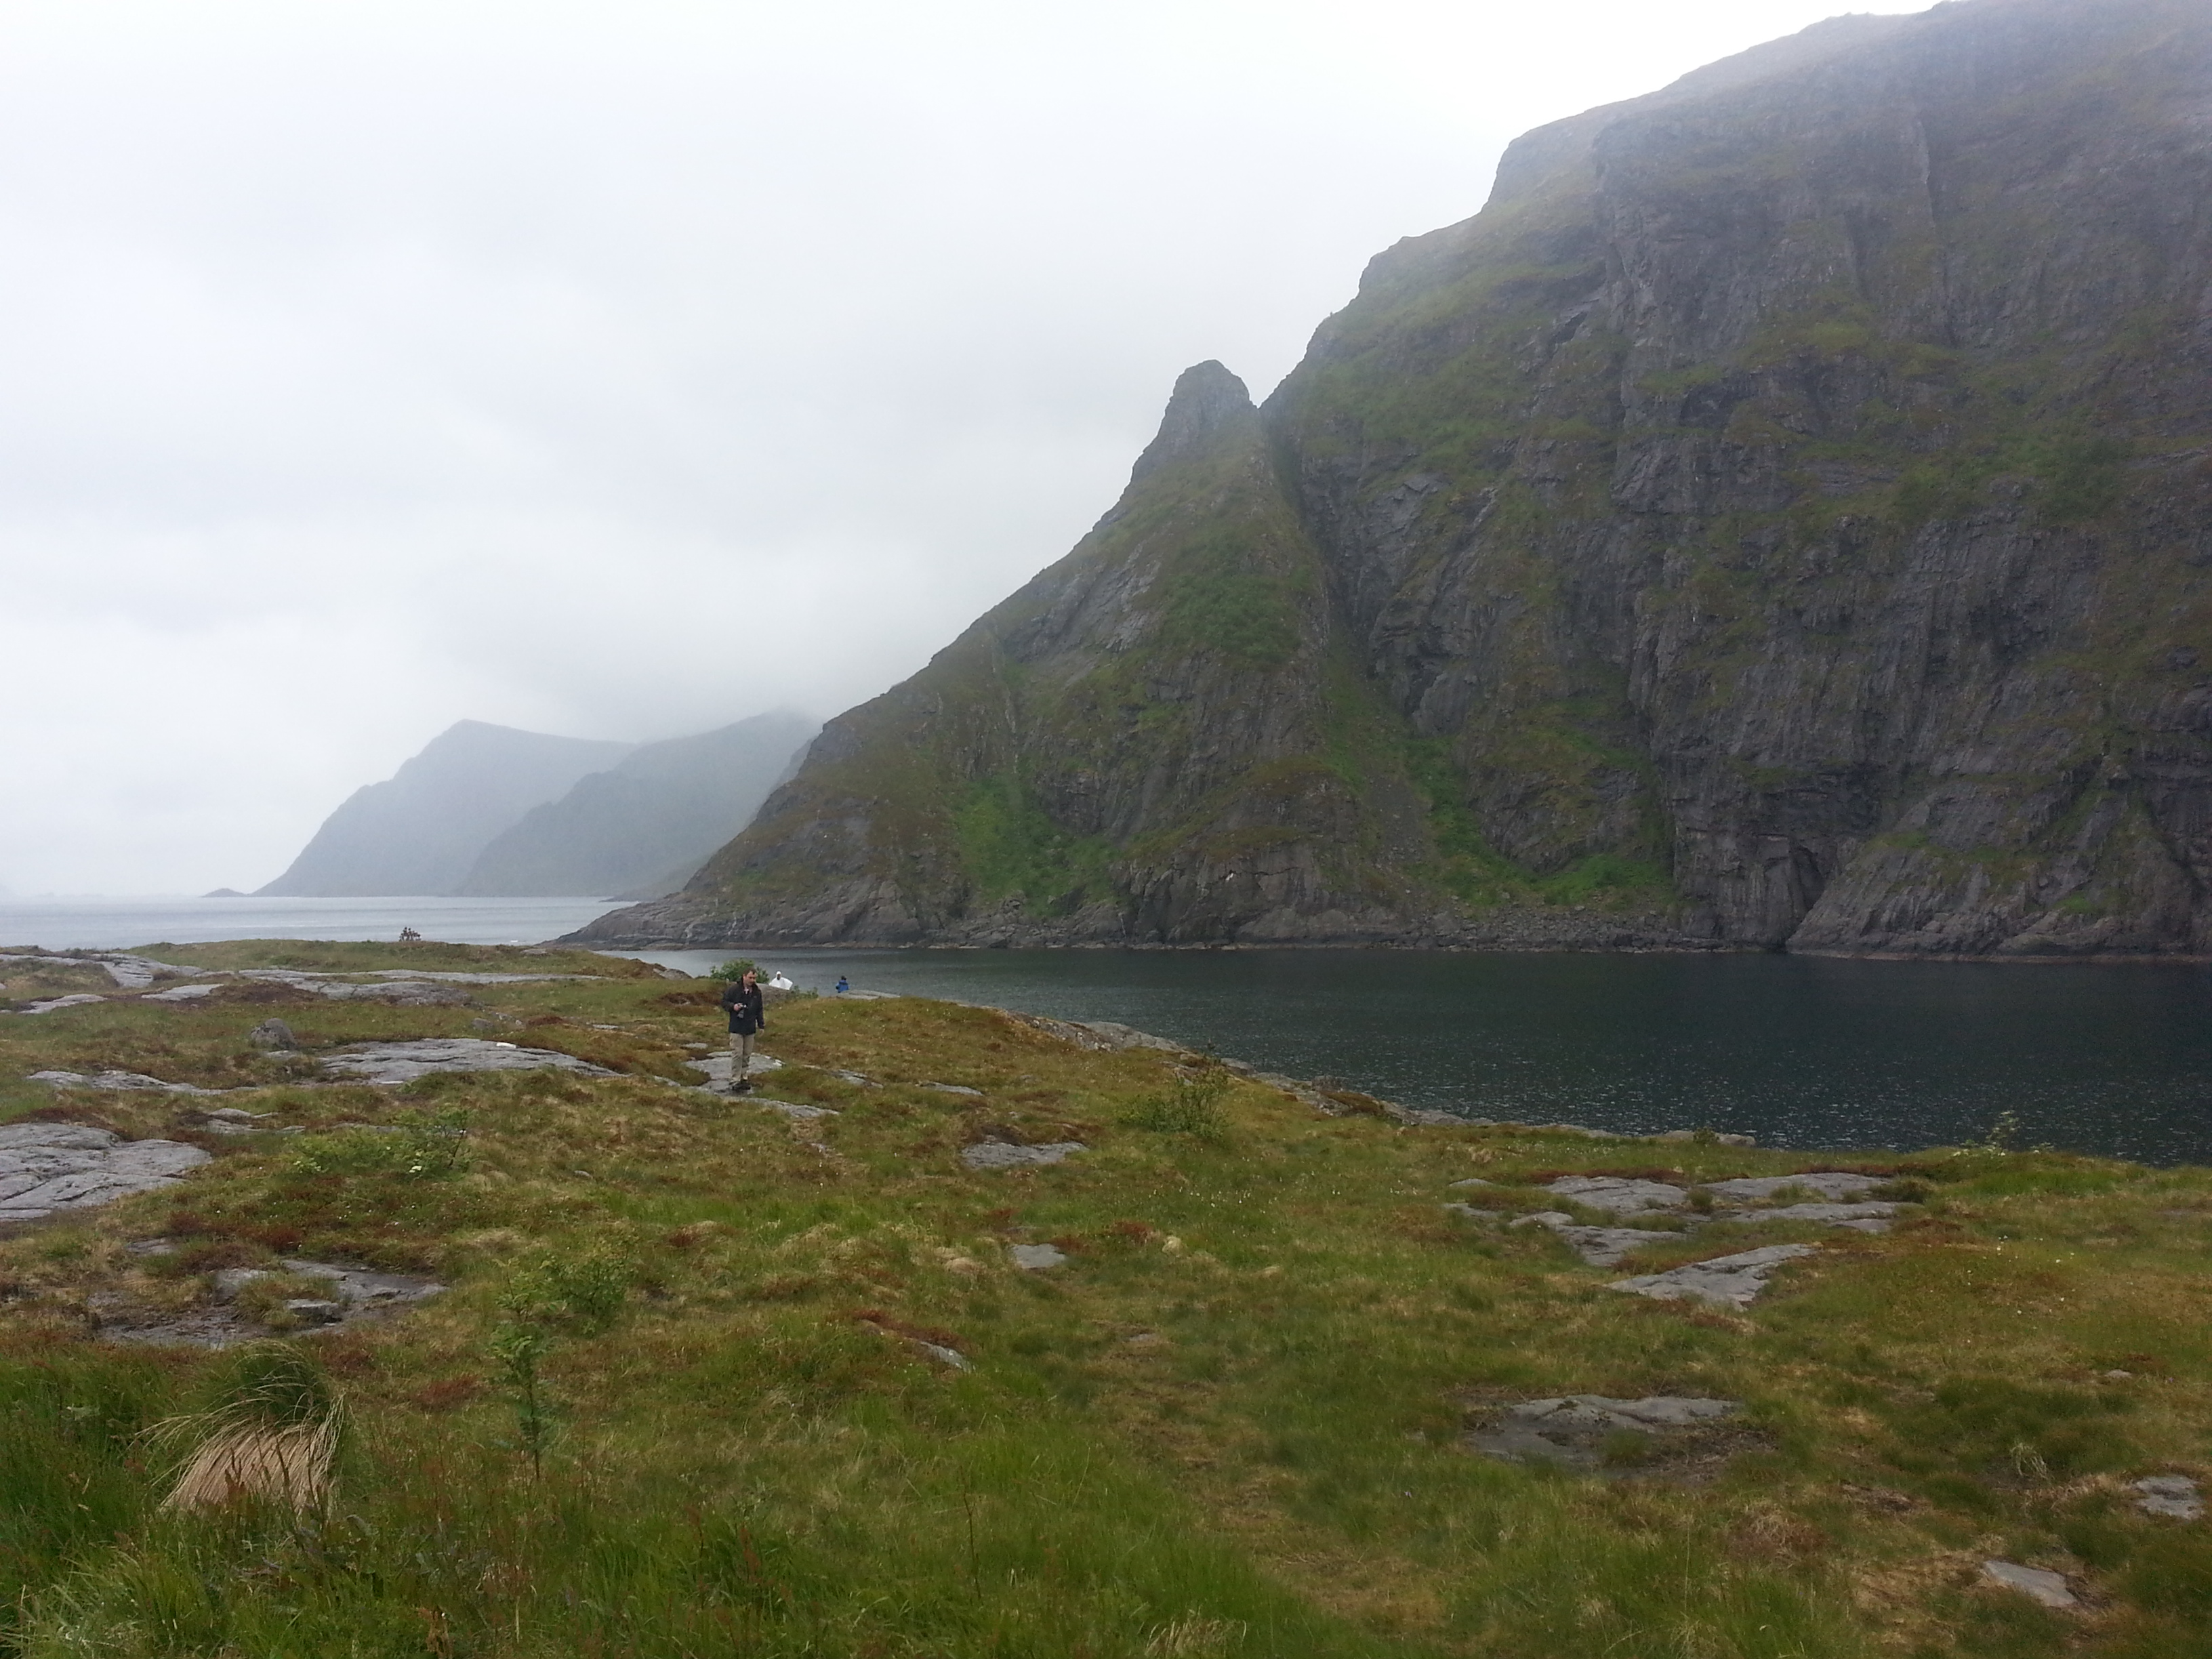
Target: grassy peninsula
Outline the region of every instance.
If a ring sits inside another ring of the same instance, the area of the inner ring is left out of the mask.
[[[1901,1156],[1834,1156],[1401,1123],[1356,1095],[1311,1101],[1166,1048],[1092,1049],[1010,1015],[925,1000],[788,1000],[772,1008],[761,1096],[834,1114],[811,1117],[682,1085],[696,1046],[720,1042],[711,987],[581,954],[268,943],[148,949],[205,967],[591,972],[594,980],[469,986],[470,1005],[400,1006],[241,980],[197,1001],[153,1003],[65,967],[9,963],[10,998],[93,991],[108,1000],[0,1020],[0,1119],[57,1118],[203,1145],[216,1157],[174,1188],[15,1230],[0,1249],[0,1650],[41,1658],[815,1655],[843,1659],[1134,1659],[1138,1656],[1788,1659],[2212,1656],[2212,1524],[2142,1514],[2130,1482],[2156,1474],[2212,1474],[2212,1170],[2149,1169],[1994,1144]],[[326,1505],[163,1509],[176,1467],[153,1425],[224,1405],[249,1352],[111,1340],[119,1316],[204,1305],[216,1273],[304,1258],[434,1277],[450,1289],[393,1318],[286,1334],[343,1416]],[[1919,1202],[1882,1237],[1781,1221],[1717,1224],[1598,1269],[1514,1215],[1563,1206],[1534,1184],[1572,1171],[1705,1182],[1827,1169],[1872,1170]],[[1616,1435],[1588,1470],[1498,1462],[1462,1437],[1510,1402],[1565,1394],[1738,1399],[1741,1416],[1689,1443]],[[568,1052],[616,1073],[434,1074],[399,1088],[309,1083],[319,1054],[366,1040],[462,1036]],[[1619,1294],[1608,1281],[1733,1249],[1796,1240],[1817,1246],[1741,1312]],[[116,1068],[234,1092],[211,1097],[48,1087],[27,1073]],[[1982,1575],[1991,1557],[2063,1572],[2080,1604],[2055,1611]],[[959,1152],[986,1139],[1087,1147],[1048,1167],[972,1170]],[[211,1133],[216,1106],[262,1112],[271,1133]],[[274,1014],[297,1033],[297,1052],[256,1048],[247,1033]],[[1060,1266],[1016,1267],[1019,1244],[1054,1246]]]

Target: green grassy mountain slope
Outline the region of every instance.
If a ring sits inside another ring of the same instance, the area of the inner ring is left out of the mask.
[[[2207,954],[2212,941],[2212,9],[2181,0],[1964,0],[1911,18],[1841,18],[1517,142],[1481,215],[1384,253],[1259,416],[1186,382],[1123,502],[1087,541],[904,685],[834,724],[807,767],[682,896],[595,925],[599,939],[1319,940],[1692,945],[1912,954]],[[1203,459],[1174,434],[1206,428]]]

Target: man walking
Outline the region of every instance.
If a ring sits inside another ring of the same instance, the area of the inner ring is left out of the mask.
[[[748,1079],[755,1033],[765,1027],[764,999],[754,970],[748,967],[739,980],[726,986],[719,1002],[728,1015],[731,1056],[731,1088],[733,1092],[749,1092],[751,1086]]]

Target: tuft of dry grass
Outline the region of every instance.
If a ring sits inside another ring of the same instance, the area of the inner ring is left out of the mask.
[[[210,1510],[244,1501],[260,1501],[305,1514],[326,1506],[339,1431],[333,1418],[316,1425],[286,1427],[254,1424],[234,1425],[214,1432],[192,1453],[161,1507],[176,1511]]]

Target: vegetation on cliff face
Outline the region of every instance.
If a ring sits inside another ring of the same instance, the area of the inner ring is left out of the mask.
[[[2212,951],[2212,466],[2211,14],[2192,0],[1967,0],[1910,18],[1844,18],[1518,141],[1482,214],[1384,253],[1261,414],[1218,364],[1187,374],[1122,502],[1086,541],[904,686],[840,720],[799,778],[679,898],[599,923],[596,939],[1290,940],[1694,945],[1963,955]],[[1083,852],[1081,875],[1008,878],[964,852],[947,818],[985,784]]]
[[[720,1040],[713,989],[641,974],[612,980],[479,987],[479,1007],[399,1009],[240,985],[196,1005],[117,1000],[0,1024],[1,1115],[30,1110],[203,1142],[217,1158],[180,1186],[0,1240],[0,1648],[42,1659],[769,1655],[1256,1659],[1262,1656],[1667,1659],[2204,1659],[2212,1648],[2212,1528],[2141,1513],[2130,1482],[2166,1472],[2210,1479],[2212,1179],[2001,1146],[1841,1160],[1903,1182],[1918,1216],[1880,1237],[1774,1221],[1664,1236],[1616,1269],[1587,1267],[1546,1230],[1494,1224],[1561,1201],[1531,1183],[1591,1170],[1703,1181],[1838,1166],[1833,1160],[1709,1145],[1601,1141],[1549,1130],[1402,1126],[1346,1093],[1339,1116],[1173,1050],[1093,1051],[997,1012],[910,1000],[778,1001],[763,1045],[784,1062],[760,1092],[837,1114],[795,1122],[761,1103],[670,1087],[650,1067]],[[451,1285],[401,1317],[291,1340],[320,1370],[345,1422],[328,1509],[167,1512],[157,1422],[222,1407],[234,1365],[191,1346],[101,1341],[100,1326],[210,1304],[212,1273],[292,1258],[349,1260]],[[193,1126],[206,1097],[52,1091],[12,1080],[33,1069],[121,1067],[214,1085],[252,1081],[248,1029],[275,1011],[314,1056],[357,1039],[466,1035],[487,1019],[532,1045],[577,1045],[624,1075],[434,1075],[403,1090],[276,1085],[223,1097],[306,1133],[216,1136]],[[1576,1393],[1742,1399],[1746,1420],[1692,1455],[1623,1435],[1581,1473],[1491,1461],[1462,1438],[1506,1402]],[[1651,1303],[1603,1288],[1620,1273],[1790,1239],[1818,1246],[1742,1313]],[[2082,1604],[2054,1613],[1981,1577],[1993,1556],[2064,1572]],[[984,1137],[1089,1146],[1050,1167],[975,1171],[957,1153]],[[423,965],[416,951],[272,942],[259,955],[342,969]],[[378,1155],[387,1137],[342,1127],[459,1127],[438,1162]],[[1011,1246],[1051,1243],[1068,1259],[1043,1273],[1012,1266]],[[545,968],[510,951],[451,965]]]

